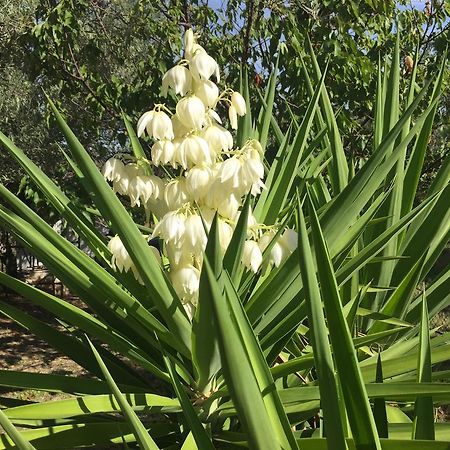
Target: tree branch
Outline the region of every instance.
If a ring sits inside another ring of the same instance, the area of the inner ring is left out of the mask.
[[[251,32],[253,23],[254,9],[254,0],[248,0],[246,9],[247,15],[247,20],[245,33],[244,37],[242,57],[242,66],[246,65],[249,55],[249,49]]]

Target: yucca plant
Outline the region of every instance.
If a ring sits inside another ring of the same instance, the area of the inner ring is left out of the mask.
[[[321,72],[311,48],[307,49],[314,71],[303,71],[311,95],[307,110],[284,132],[273,115],[277,83],[275,66],[257,118],[252,118],[247,80],[243,73],[242,95],[228,89],[221,96],[209,78],[218,68],[188,31],[185,58],[163,79],[163,86],[178,93],[177,118],[171,121],[163,104],[140,118],[138,135],[145,129],[156,140],[150,154],[144,150],[130,123],[125,118],[134,156],[108,161],[103,176],[51,101],[50,106],[71,151],[66,159],[93,201],[85,208],[72,200],[2,133],[3,148],[16,159],[57,212],[88,245],[96,257],[90,257],[67,241],[13,194],[1,185],[0,225],[7,230],[89,307],[87,311],[0,272],[0,283],[44,309],[65,327],[64,333],[2,301],[0,311],[90,371],[92,378],[0,370],[0,386],[71,394],[68,398],[1,408],[0,422],[6,433],[0,438],[0,448],[45,449],[116,446],[149,449],[202,449],[247,447],[261,449],[450,449],[450,424],[434,422],[434,409],[450,400],[449,371],[432,371],[433,365],[450,358],[449,334],[430,329],[428,321],[450,303],[449,268],[430,279],[430,270],[448,242],[450,227],[450,157],[444,162],[424,200],[413,206],[442,83],[443,70],[418,91],[414,69],[405,102],[399,94],[399,39],[390,64],[380,65],[371,156],[361,164],[348,160],[324,82],[326,71]],[[217,125],[216,101],[227,104],[231,126],[237,129],[237,148],[230,144],[230,133]],[[261,155],[267,145],[278,145],[276,156],[263,167]],[[108,224],[113,238],[109,240],[94,227],[99,215]],[[141,204],[145,224],[135,223],[128,208]],[[206,128],[216,126],[214,137],[205,138]],[[226,191],[230,204],[219,202]],[[162,185],[161,175],[174,179]]]

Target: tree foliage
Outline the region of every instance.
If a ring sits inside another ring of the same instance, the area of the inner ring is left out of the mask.
[[[283,116],[290,110],[294,116],[305,107],[307,95],[307,84],[301,69],[301,57],[310,65],[305,49],[307,36],[311,41],[321,67],[330,62],[326,82],[334,96],[331,100],[339,114],[337,118],[345,131],[344,142],[347,154],[363,156],[372,132],[372,116],[378,58],[382,62],[392,49],[394,32],[399,25],[403,31],[402,55],[414,57],[417,44],[419,48],[419,81],[436,69],[435,56],[444,53],[448,34],[449,2],[427,2],[423,11],[407,2],[367,0],[362,2],[314,1],[231,0],[221,3],[196,0],[150,2],[146,0],[32,0],[7,1],[0,11],[1,32],[0,55],[0,109],[4,131],[64,183],[71,177],[57,148],[58,142],[43,93],[47,92],[65,114],[83,143],[98,161],[112,153],[129,151],[121,111],[134,120],[148,107],[148,102],[156,102],[160,94],[158,80],[180,55],[179,30],[191,24],[201,35],[201,41],[216,54],[219,64],[225,68],[225,83],[237,86],[242,61],[246,63],[253,83],[250,87],[252,99],[258,101],[257,89],[266,86],[273,63],[273,56],[280,49],[278,92],[282,100],[275,105],[278,115]],[[448,110],[448,101],[441,107],[432,141],[433,151],[427,168],[432,171],[445,153],[448,130],[445,120]],[[21,177],[2,155],[1,181],[17,186]],[[406,89],[409,70],[404,64],[402,89]]]

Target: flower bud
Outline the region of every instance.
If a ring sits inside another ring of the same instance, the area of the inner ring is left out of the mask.
[[[186,54],[190,54],[192,51],[195,40],[194,34],[192,29],[187,29],[184,36],[184,44],[185,52]]]
[[[236,130],[238,126],[238,121],[236,108],[232,105],[231,104],[228,110],[228,113],[230,124],[232,128],[232,129]]]
[[[236,111],[239,116],[242,116],[246,114],[246,104],[245,100],[240,93],[236,91],[232,93],[231,98],[231,103],[234,107]]]

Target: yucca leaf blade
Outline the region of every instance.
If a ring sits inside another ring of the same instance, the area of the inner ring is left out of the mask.
[[[19,450],[36,450],[35,448],[16,428],[11,422],[2,410],[0,408],[0,425],[15,444]]]
[[[299,258],[300,270],[303,282],[303,290],[307,303],[310,329],[312,333],[311,337],[316,369],[318,374],[319,386],[321,397],[328,400],[322,402],[321,406],[323,411],[325,427],[330,446],[336,446],[343,449],[347,448],[345,440],[345,434],[344,422],[346,418],[342,416],[342,411],[338,393],[339,389],[335,375],[335,370],[328,338],[328,332],[325,320],[320,292],[316,276],[314,261],[309,242],[308,235],[301,205],[299,204]]]
[[[93,353],[103,375],[113,394],[115,399],[119,405],[122,412],[132,429],[138,443],[143,450],[159,450],[159,448],[151,437],[138,417],[126,399],[123,395],[109,372],[100,355],[90,340],[86,337],[89,345]]]
[[[310,214],[311,230],[316,254],[318,278],[320,282],[322,295],[327,318],[331,344],[335,357],[337,370],[339,378],[350,425],[357,448],[381,449],[375,423],[366,392],[350,333],[343,312],[337,284],[333,268],[315,209],[309,201],[308,205]]]
[[[425,294],[422,297],[422,314],[420,326],[420,338],[417,377],[418,383],[430,383],[432,370],[431,359],[431,351],[429,325],[428,309]],[[430,440],[435,440],[434,418],[433,397],[417,397],[415,404],[415,415],[413,425],[413,439]]]

